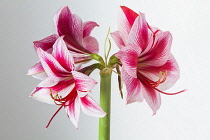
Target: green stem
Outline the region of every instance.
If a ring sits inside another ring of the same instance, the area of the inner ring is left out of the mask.
[[[97,140],[110,140],[110,115],[111,99],[111,72],[113,72],[109,69],[105,70],[107,71],[100,71],[100,101],[100,105],[102,108],[107,114],[105,117],[99,119],[99,139]]]

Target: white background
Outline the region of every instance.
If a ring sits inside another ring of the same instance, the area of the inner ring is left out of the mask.
[[[64,110],[60,111],[51,124],[51,126],[45,131],[45,126],[52,115],[57,110],[58,106],[49,105],[34,100],[28,97],[30,93],[39,81],[29,76],[26,76],[28,68],[34,64],[38,59],[34,51],[32,42],[43,38],[56,32],[54,28],[53,17],[59,8],[68,5],[72,12],[80,16],[84,21],[91,20],[95,21],[101,26],[93,31],[93,35],[97,38],[100,43],[101,51],[103,50],[103,43],[109,25],[112,31],[117,30],[117,16],[120,5],[125,5],[136,11],[145,13],[148,23],[165,31],[167,30],[171,32],[173,36],[173,42],[172,51],[179,64],[181,71],[181,79],[167,92],[175,92],[184,89],[188,89],[187,92],[174,96],[162,95],[162,104],[156,115],[152,117],[152,111],[145,102],[126,105],[120,98],[117,86],[117,79],[115,74],[113,74],[111,129],[111,140],[210,140],[210,53],[210,1],[206,0],[105,0],[12,0],[0,0],[0,101],[0,140],[97,140],[98,119],[81,114],[78,131],[67,117]],[[92,92],[91,96],[98,101],[99,93],[99,84]],[[90,76],[99,81],[98,70]],[[119,49],[113,44],[112,54]]]

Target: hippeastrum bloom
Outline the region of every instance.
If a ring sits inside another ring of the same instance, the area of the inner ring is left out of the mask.
[[[98,42],[95,38],[90,35],[92,30],[95,28],[93,27],[100,26],[95,22],[91,21],[87,21],[83,23],[80,17],[79,18],[76,14],[72,14],[69,8],[67,6],[62,8],[56,13],[56,14],[54,18],[55,25],[58,35],[54,34],[43,39],[38,41],[34,41],[34,48],[37,52],[38,47],[45,51],[52,52],[52,47],[55,42],[59,36],[64,36],[64,40],[66,44],[68,49],[73,57],[75,62],[75,64],[82,64],[82,62],[86,62],[92,59],[91,53],[92,54],[97,54],[99,50],[98,47],[99,46]],[[28,74],[33,76],[34,77],[39,79],[46,75],[40,62],[37,62],[35,65],[30,68]]]
[[[80,17],[75,14],[72,14],[69,8],[67,6],[62,8],[57,12],[57,13],[54,18],[55,25],[57,32],[59,36],[63,36],[64,34],[64,40],[66,43],[68,48],[71,52],[76,62],[74,63],[77,63],[87,61],[91,59],[91,55],[89,54],[97,54],[99,50],[98,46],[99,46],[98,42],[94,37],[90,36],[91,31],[95,28],[93,27],[99,26],[96,22],[90,21],[85,22],[83,23]]]
[[[35,99],[46,103],[59,105],[60,107],[56,112],[51,119],[49,123],[46,127],[48,127],[50,123],[54,117],[60,110],[60,109],[64,107],[68,116],[76,128],[78,127],[78,122],[80,114],[80,109],[86,114],[91,116],[100,117],[104,117],[106,114],[101,108],[87,93],[94,87],[97,82],[88,76],[75,70],[75,66],[73,58],[66,46],[65,41],[64,43],[63,37],[59,37],[53,45],[51,52],[44,50],[40,48],[37,48],[37,53],[40,59],[40,62],[45,74],[45,75],[40,78],[44,80],[40,83],[39,83],[35,90],[32,92],[31,96]]]
[[[178,65],[172,54],[170,52],[172,40],[172,35],[169,31],[164,32],[154,27],[150,27],[146,21],[145,16],[143,13],[138,14],[133,11],[125,6],[121,6],[120,19],[119,17],[118,26],[119,30],[111,34],[113,38],[120,50],[115,56],[119,58],[121,62],[119,63],[122,67],[121,72],[122,80],[126,86],[127,92],[126,99],[127,103],[131,103],[137,101],[141,102],[144,98],[153,111],[154,115],[159,108],[161,103],[160,93],[172,95],[177,94],[184,91],[182,91],[175,93],[169,93],[163,92],[173,86],[178,79],[180,74]]]

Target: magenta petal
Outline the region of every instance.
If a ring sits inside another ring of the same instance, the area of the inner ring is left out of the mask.
[[[86,95],[86,96],[80,98],[81,104],[81,108],[83,112],[87,115],[97,117],[104,117],[106,114],[102,109],[90,96]]]
[[[172,34],[171,36],[170,32],[160,32],[155,35],[155,41],[153,46],[148,53],[147,53],[141,58],[142,64],[143,65],[156,66],[160,66],[164,64],[165,64],[168,59],[170,55],[170,52],[172,40]]]
[[[141,84],[143,85],[142,88],[142,93],[144,98],[150,107],[153,111],[153,115],[155,115],[157,110],[160,108],[161,102],[160,93],[155,90],[149,86],[145,84]]]
[[[65,35],[64,40],[70,45],[77,48],[80,48],[82,44],[83,34],[83,27],[82,20],[76,15],[71,13],[70,9],[67,6],[58,11],[58,12],[55,17],[57,25],[57,31],[59,35],[60,36],[61,36]]]
[[[72,32],[73,30],[72,36],[77,42],[78,44],[82,45],[83,33],[83,24],[81,19],[78,15],[74,14],[72,16]]]
[[[54,104],[54,100],[51,98],[50,93],[51,93],[49,89],[45,88],[42,88],[38,87],[31,93],[30,97],[32,97],[32,98],[42,102],[50,104]]]
[[[83,27],[83,37],[88,36],[89,36],[92,30],[97,26],[99,26],[96,22],[90,21],[86,21],[88,22],[84,22]]]
[[[26,75],[30,75],[37,79],[43,80],[47,78],[47,76],[42,66],[41,62],[38,62],[28,70],[28,74]]]
[[[38,54],[43,67],[47,75],[51,78],[56,81],[62,80],[66,78],[66,76],[70,75],[70,72],[69,72],[62,67],[54,57],[50,54],[46,52],[39,48],[38,48],[37,52]]]
[[[141,88],[142,88],[140,81],[138,80],[140,79],[134,78],[127,73],[124,69],[123,67],[122,70],[122,79],[126,87],[127,92],[126,99],[127,104],[129,104],[137,101],[139,102],[143,101],[143,97],[141,92]]]
[[[34,45],[34,49],[37,51],[38,48],[40,48],[45,51],[46,51],[52,48],[53,44],[54,44],[58,37],[58,35],[54,34],[52,35],[47,37],[43,39],[38,41],[34,41],[33,43]]]
[[[97,83],[95,80],[84,74],[76,71],[72,71],[72,74],[74,78],[75,82],[75,83],[77,90],[85,92],[90,91]]]
[[[67,96],[67,95],[71,93],[71,92],[75,86],[74,81],[75,80],[72,79],[68,80],[60,81],[59,83],[52,87],[50,89],[55,92],[60,96],[63,98]]]
[[[69,105],[65,107],[67,114],[70,119],[75,127],[78,128],[78,124],[80,113],[80,108],[79,97],[77,96],[73,102],[70,101],[65,104]]]
[[[72,14],[69,8],[68,7],[68,6],[61,8],[56,14],[54,18],[55,25],[57,25],[57,28],[56,26],[59,36],[60,36],[71,33],[72,29],[71,31],[72,19]]]
[[[138,59],[138,55],[139,55],[141,51],[139,47],[133,46],[127,46],[123,48],[122,48],[115,56],[119,58],[121,61],[123,65],[123,66],[128,73],[130,75],[134,77],[134,78],[138,77],[136,75],[137,69]]]
[[[148,45],[153,43],[153,35],[151,31],[150,31],[146,22],[145,16],[142,12],[140,15],[140,16],[137,17],[133,25],[129,34],[128,40],[129,44],[135,45],[140,47],[142,51],[146,49]]]
[[[92,53],[98,53],[99,51],[99,46],[98,42],[94,37],[90,36],[85,36],[87,37],[84,37],[83,41],[84,47]]]
[[[60,39],[59,37],[53,46],[53,54],[55,58],[61,65],[61,66],[65,68],[66,70],[71,71],[74,69],[74,60],[72,56],[66,46],[65,42],[63,41],[63,37],[60,37]]]
[[[121,6],[121,8],[127,18],[128,21],[131,26],[132,26],[134,22],[138,15],[138,14],[129,8],[125,6]]]
[[[123,48],[125,45],[120,35],[119,31],[116,31],[112,33],[111,34],[112,37],[119,49]]]

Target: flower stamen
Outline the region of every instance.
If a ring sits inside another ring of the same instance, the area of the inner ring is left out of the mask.
[[[182,90],[178,92],[172,93],[167,93],[160,90],[156,88],[154,88],[155,90],[161,93],[168,95],[175,95],[186,91],[186,89]]]
[[[77,94],[74,94],[76,90],[76,88],[75,88],[65,97],[63,99],[61,95],[60,97],[57,93],[55,96],[53,96],[53,92],[50,88],[50,95],[52,99],[53,99],[55,104],[60,106],[58,109],[53,115],[47,125],[46,127],[47,129],[54,118],[57,114],[62,108],[63,107],[69,106],[74,100],[76,98]],[[59,92],[55,91],[54,92],[58,93]],[[65,103],[69,102],[68,103],[68,104]]]
[[[161,84],[165,82],[166,81],[168,72],[167,71],[165,72],[160,71],[160,76],[159,76],[157,81],[154,81],[146,77],[141,74],[140,75],[142,80],[143,78],[143,81],[142,82],[148,85],[157,91],[163,94],[170,95],[175,95],[186,91],[186,89],[182,90],[178,92],[172,93],[167,93],[158,89],[157,87]]]
[[[58,109],[53,115],[45,128],[48,128],[50,124],[59,111],[61,110],[63,106],[60,106]]]
[[[148,78],[144,77],[145,80],[146,78],[147,83],[152,87],[154,88],[159,86],[161,84],[166,81],[167,75],[167,71],[165,72],[161,72],[160,70],[160,76],[159,76],[157,81],[153,81]]]

